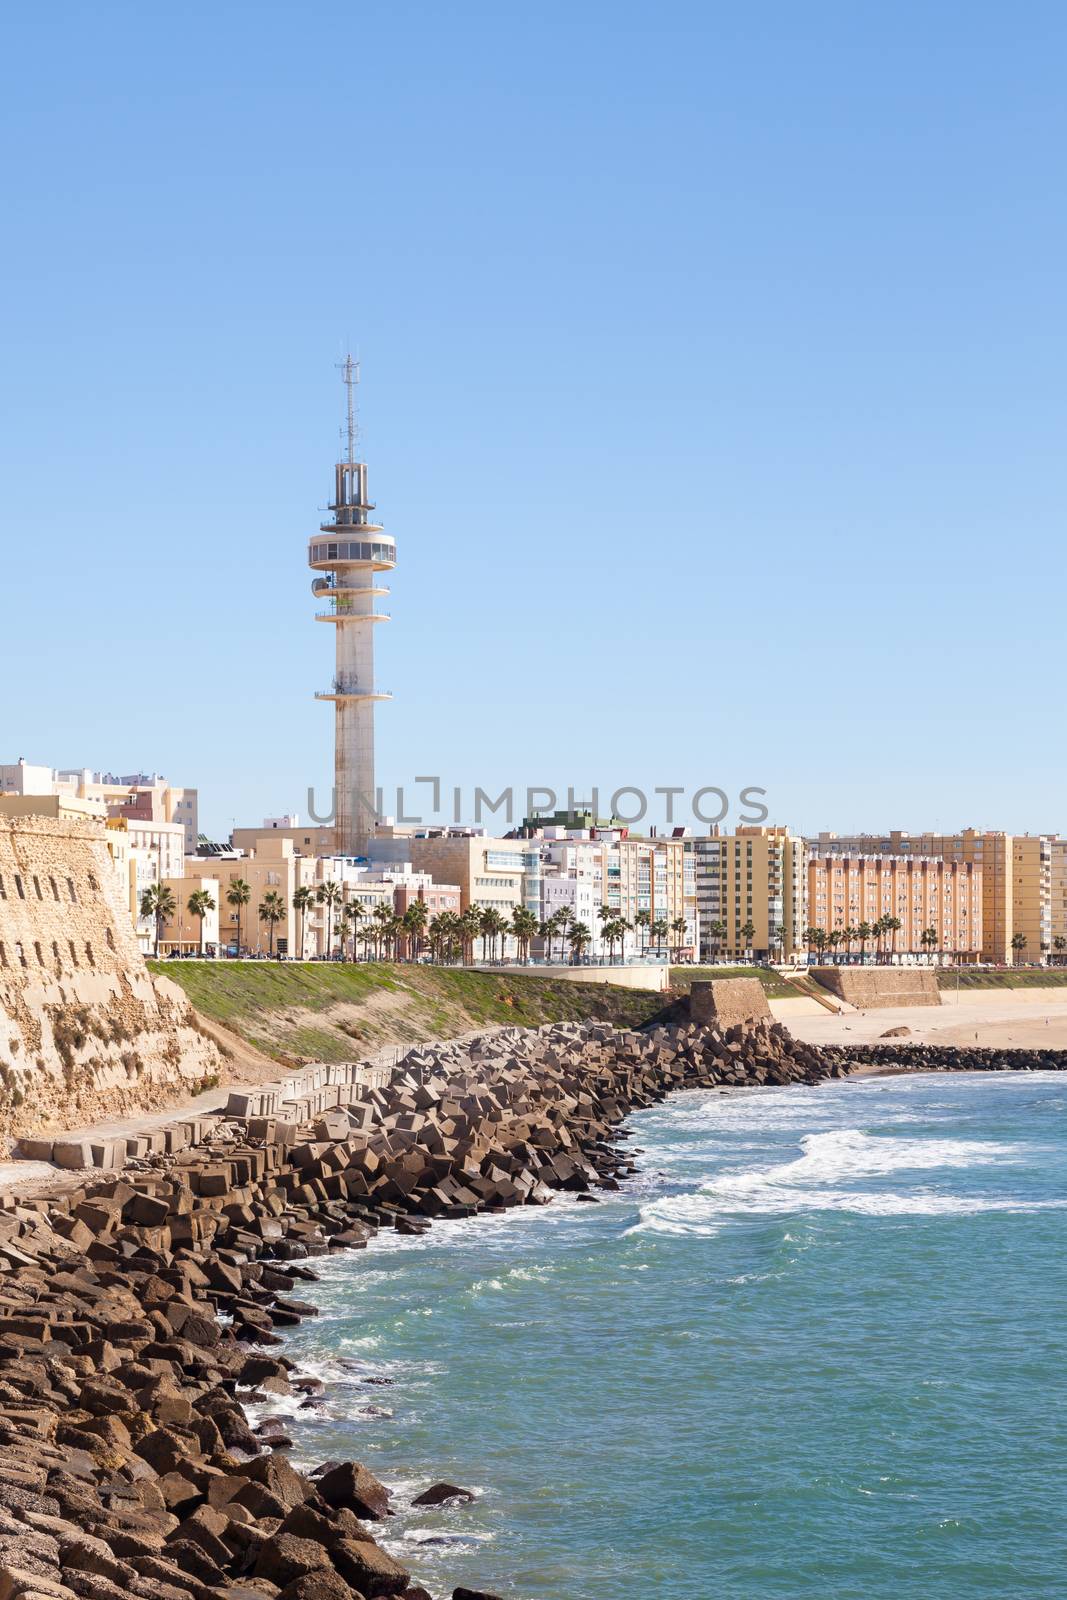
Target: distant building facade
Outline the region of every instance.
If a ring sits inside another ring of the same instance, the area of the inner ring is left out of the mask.
[[[687,841],[695,864],[695,881],[700,920],[702,960],[741,960],[751,955],[759,959],[788,960],[804,948],[803,932],[807,924],[806,848],[803,839],[781,826],[752,826],[739,826],[734,834],[714,834]]]
[[[1019,835],[968,828],[949,835],[892,831],[886,834],[837,835],[824,832],[808,842],[822,854],[831,853],[925,856],[976,865],[982,869],[982,930],[981,961],[1008,965],[1018,960],[1038,962],[1046,957],[1052,940],[1052,835]],[[1026,941],[1019,949],[1014,942],[1017,938]]]
[[[865,923],[870,930],[884,917],[900,921],[901,927],[877,937],[870,932],[839,944],[836,953],[870,955],[879,952],[891,957],[903,954],[953,957],[965,962],[978,960],[982,946],[983,868],[970,861],[946,861],[938,857],[811,852],[807,861],[809,925],[828,934],[860,929]]]

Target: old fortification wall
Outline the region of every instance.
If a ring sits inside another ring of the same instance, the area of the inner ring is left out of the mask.
[[[905,968],[832,966],[811,969],[811,974],[817,982],[837,997],[862,1010],[893,1007],[940,1006],[941,999],[935,972],[927,968]]]
[[[725,1028],[772,1017],[762,984],[756,978],[733,978],[694,982],[691,989],[689,1016],[693,1024]]]
[[[179,988],[166,980],[153,981],[142,960],[108,852],[104,827],[95,821],[36,817],[0,817],[0,1140],[22,1132],[75,1125],[102,1116],[163,1106],[218,1073],[221,1064],[216,1045],[198,1031],[194,1014]]]

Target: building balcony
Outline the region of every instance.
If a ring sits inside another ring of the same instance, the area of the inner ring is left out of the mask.
[[[361,686],[355,679],[336,678],[329,689],[315,692],[315,699],[327,701],[357,701],[361,700],[380,701],[392,699],[392,692]]]
[[[344,575],[331,574],[327,576],[314,579],[311,586],[312,595],[318,598],[333,596],[365,595],[376,596],[390,594],[390,589],[386,586],[361,583],[349,583],[344,580]]]
[[[355,621],[376,623],[391,619],[391,614],[383,612],[358,612],[353,609],[339,608],[325,612],[316,612],[314,619],[318,621],[337,623]]]

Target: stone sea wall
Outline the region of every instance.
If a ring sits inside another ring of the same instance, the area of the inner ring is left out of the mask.
[[[934,969],[844,965],[810,968],[810,975],[823,987],[838,998],[862,1010],[890,1007],[940,1006],[941,997]]]
[[[250,1428],[243,1403],[280,1393],[315,1391],[284,1355],[283,1331],[316,1309],[304,1299],[318,1256],[364,1245],[379,1227],[422,1232],[432,1219],[548,1201],[560,1189],[592,1200],[633,1169],[617,1139],[620,1119],[678,1087],[814,1081],[846,1071],[772,1024],[750,1029],[662,1028],[646,1034],[572,1025],[503,1033],[407,1056],[388,1080],[300,1125],[244,1107],[241,1115],[223,1114],[200,1147],[147,1154],[120,1173],[32,1198],[0,1197],[0,1600],[369,1600],[390,1595],[429,1600],[425,1589],[379,1542],[392,1510],[389,1492],[357,1463],[331,1463],[305,1475],[290,1466],[278,1427]],[[425,1504],[439,1504],[466,1491],[441,1483],[427,1487]],[[454,1600],[486,1600],[461,1587]]]
[[[143,962],[110,856],[102,822],[34,817],[0,817],[0,1143],[21,1132],[85,1123],[101,1117],[165,1105],[221,1071],[216,1044],[201,1033],[185,995],[166,979],[153,981]]]
[[[351,1079],[344,1103],[324,1104],[328,1084],[277,1102],[234,1095],[195,1148],[150,1146],[120,1171],[28,1198],[0,1194],[0,1600],[375,1600],[379,1595],[434,1600],[387,1547],[391,1493],[357,1462],[330,1462],[300,1473],[289,1462],[281,1423],[250,1425],[244,1404],[294,1392],[312,1398],[320,1385],[299,1373],[285,1354],[284,1331],[314,1313],[315,1261],[336,1251],[364,1246],[380,1228],[422,1233],[433,1220],[550,1201],[561,1189],[592,1203],[634,1171],[619,1124],[631,1112],[684,1088],[809,1085],[850,1074],[858,1062],[949,1070],[1034,1064],[1035,1052],[962,1051],[891,1045],[825,1051],[798,1042],[781,1024],[762,1022],[722,1030],[689,1024],[625,1033],[600,1024],[508,1030],[440,1048],[412,1050],[385,1081]],[[433,1506],[470,1494],[452,1483],[423,1489],[416,1502]],[[1065,1053],[1041,1052],[1037,1064],[1066,1066]],[[460,1587],[452,1600],[498,1600]]]

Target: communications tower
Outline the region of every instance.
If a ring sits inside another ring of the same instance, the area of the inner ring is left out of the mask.
[[[396,541],[370,518],[375,506],[368,499],[366,463],[356,460],[355,390],[359,377],[358,363],[349,354],[340,366],[347,392],[347,446],[344,460],[336,464],[334,498],[328,508],[331,517],[309,541],[309,565],[317,574],[311,591],[324,608],[316,612],[316,620],[335,626],[335,676],[330,689],[316,693],[316,699],[335,702],[335,790],[334,801],[336,846],[340,854],[364,855],[377,819],[374,734],[374,703],[392,698],[376,686],[374,672],[374,627],[390,617],[379,608],[380,598],[390,592],[377,577],[396,566]]]

